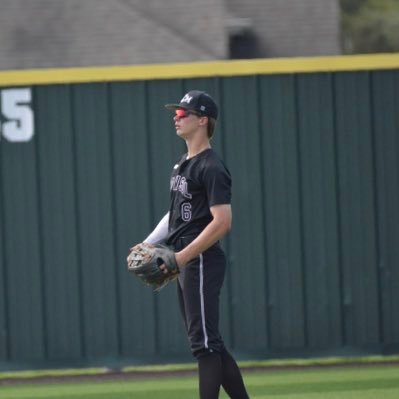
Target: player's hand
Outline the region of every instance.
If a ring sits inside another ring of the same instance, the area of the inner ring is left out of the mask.
[[[183,257],[181,253],[182,252],[176,252],[175,255],[177,265],[180,269],[181,268],[188,262],[185,262]],[[163,264],[158,267],[166,274],[168,273],[168,272],[167,268],[165,264]]]

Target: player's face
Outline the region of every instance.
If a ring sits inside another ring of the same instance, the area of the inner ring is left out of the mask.
[[[198,129],[199,125],[199,121],[202,117],[194,112],[181,109],[176,109],[174,119],[175,123],[175,127],[177,135],[183,138],[188,138]]]

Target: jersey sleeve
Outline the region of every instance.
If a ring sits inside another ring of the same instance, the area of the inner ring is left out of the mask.
[[[208,202],[209,207],[216,205],[227,204],[231,204],[231,185],[232,185],[230,173],[229,172],[222,162],[213,161],[205,167],[203,175],[203,183],[207,194]]]

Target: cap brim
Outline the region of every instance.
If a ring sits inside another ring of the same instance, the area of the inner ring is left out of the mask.
[[[171,110],[175,110],[179,108],[180,109],[187,109],[187,110],[190,108],[183,106],[182,106],[179,104],[166,104],[165,107],[166,109]]]

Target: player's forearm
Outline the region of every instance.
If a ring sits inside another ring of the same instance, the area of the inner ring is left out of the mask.
[[[180,267],[184,266],[190,261],[209,248],[226,235],[229,231],[231,227],[231,220],[221,220],[213,219],[195,240],[194,240],[186,247],[182,250],[176,253],[176,259],[179,266]]]
[[[169,215],[169,211],[161,220],[155,228],[150,234],[143,242],[150,244],[158,244],[164,241],[166,238],[168,234]]]

